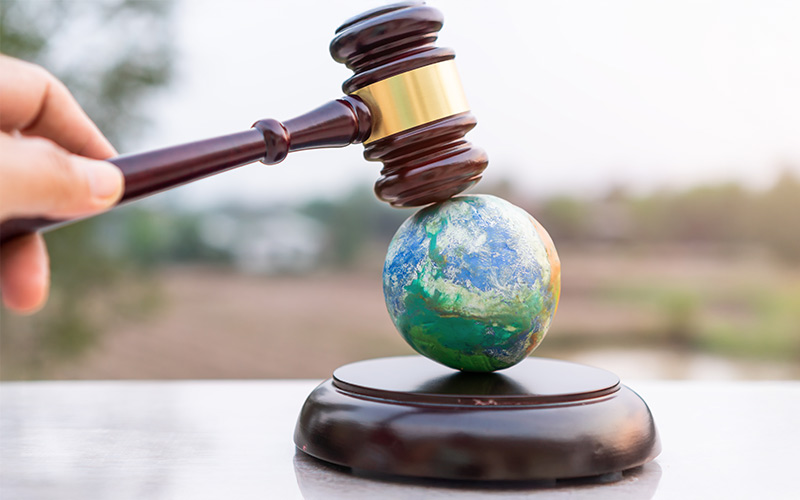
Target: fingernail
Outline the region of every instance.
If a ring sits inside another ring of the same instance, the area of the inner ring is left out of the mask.
[[[89,180],[91,192],[95,200],[99,201],[105,204],[111,201],[115,201],[119,197],[122,190],[122,175],[120,170],[111,163],[99,161],[90,161],[88,170]]]

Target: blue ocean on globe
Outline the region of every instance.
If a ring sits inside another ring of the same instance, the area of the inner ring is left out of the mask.
[[[502,199],[487,194],[459,197],[422,209],[404,222],[390,244],[383,272],[384,293],[388,310],[397,328],[412,347],[422,354],[451,367],[467,371],[491,371],[512,366],[526,357],[542,340],[556,311],[560,289],[560,263],[552,241],[542,226],[525,211]]]

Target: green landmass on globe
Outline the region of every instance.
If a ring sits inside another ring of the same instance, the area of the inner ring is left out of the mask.
[[[525,211],[502,199],[488,195],[459,196],[420,210],[403,223],[390,243],[383,272],[384,293],[389,314],[400,333],[417,352],[447,366],[464,371],[485,372],[507,368],[523,360],[541,343],[556,311],[560,293],[560,263],[553,242],[543,227]]]

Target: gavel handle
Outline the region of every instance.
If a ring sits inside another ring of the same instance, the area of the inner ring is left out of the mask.
[[[147,152],[116,157],[108,160],[120,168],[125,179],[125,189],[119,204],[132,201],[259,160],[266,164],[280,163],[290,151],[331,147],[340,147],[364,141],[368,136],[371,128],[371,120],[368,107],[356,97],[347,96],[330,102],[306,114],[282,123],[272,119],[260,120],[249,130],[228,135]],[[26,234],[48,230],[79,220],[75,219],[59,220],[39,217],[10,219],[0,223],[0,245]]]

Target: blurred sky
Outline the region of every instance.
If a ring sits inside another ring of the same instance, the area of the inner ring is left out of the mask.
[[[735,180],[759,187],[769,185],[786,165],[800,173],[800,1],[673,0],[665,2],[627,0],[587,1],[433,1],[427,2],[443,11],[446,21],[438,44],[455,49],[464,87],[479,125],[467,137],[487,151],[491,161],[485,177],[488,181],[508,180],[531,197],[559,193],[597,195],[616,185],[642,191]],[[179,0],[176,10],[177,78],[148,105],[153,125],[137,146],[139,151],[246,129],[259,118],[289,119],[341,95],[341,84],[351,72],[332,60],[327,49],[336,27],[349,17],[384,3],[373,1],[340,1]],[[361,145],[343,149],[294,153],[278,166],[251,165],[174,191],[169,197],[191,207],[233,201],[257,205],[305,200],[315,196],[338,196],[357,185],[371,185],[377,178],[381,165],[363,161]]]

